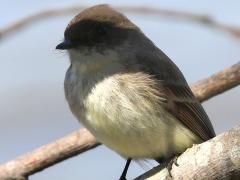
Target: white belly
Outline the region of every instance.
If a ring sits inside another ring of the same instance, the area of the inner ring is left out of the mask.
[[[191,131],[186,128],[167,112],[163,109],[161,102],[161,98],[157,98],[153,91],[150,88],[142,86],[147,77],[141,77],[143,74],[122,74],[109,77],[96,84],[91,93],[87,95],[84,101],[85,113],[85,118],[81,120],[85,126],[93,133],[98,140],[124,157],[139,158],[148,158],[167,157],[183,151],[194,143],[200,142],[199,140]],[[124,84],[124,80],[133,78],[129,83]],[[143,96],[144,94],[148,96]]]

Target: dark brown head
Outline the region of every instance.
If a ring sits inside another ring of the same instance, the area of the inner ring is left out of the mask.
[[[139,28],[136,26],[122,14],[114,10],[107,5],[98,5],[93,7],[86,9],[80,13],[76,16],[74,18],[69,24],[66,29],[64,35],[64,42],[63,42],[56,46],[56,49],[68,49],[85,47],[92,48],[92,47],[97,48],[107,47],[112,48],[123,43],[132,32],[140,32]]]

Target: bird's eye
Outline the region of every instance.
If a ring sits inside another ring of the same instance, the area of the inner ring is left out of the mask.
[[[99,26],[98,31],[100,35],[106,35],[107,33],[107,28],[103,26]]]

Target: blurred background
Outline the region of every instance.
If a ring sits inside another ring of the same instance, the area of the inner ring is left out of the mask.
[[[67,24],[76,13],[44,19],[20,30],[15,34],[0,38],[0,81],[1,85],[0,92],[0,164],[43,145],[62,137],[81,127],[70,111],[64,97],[63,82],[66,70],[69,65],[67,54],[55,50],[55,46],[63,39],[63,33]],[[125,13],[132,21],[140,27],[145,34],[177,64],[184,74],[189,84],[206,77],[239,61],[240,53],[240,39],[226,32],[194,22],[184,21],[151,15],[131,13]],[[209,0],[196,1],[160,0],[135,0],[131,1],[123,0],[117,3],[113,0],[105,1],[49,0],[33,1],[1,0],[0,13],[0,30],[22,18],[43,10],[76,5],[90,6],[101,3],[107,3],[115,6],[119,5],[130,6],[143,6],[209,15],[215,18],[219,23],[240,27],[240,1]],[[89,180],[100,179],[117,179],[120,175],[125,164],[125,160],[115,153],[103,146],[65,161],[36,174],[30,177],[30,180],[50,180],[54,179],[65,180],[85,179]],[[213,98],[203,104],[215,128],[217,135],[239,124],[240,88],[238,87],[223,94]],[[148,170],[133,162],[128,173],[129,180]],[[153,167],[151,162],[148,167]]]

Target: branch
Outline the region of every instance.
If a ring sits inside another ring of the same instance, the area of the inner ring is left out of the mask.
[[[238,62],[230,67],[213,75],[208,78],[201,80],[195,83],[191,86],[192,91],[193,91],[195,96],[197,97],[200,102],[205,101],[209,99],[234,87],[239,85],[240,83],[240,62]]]
[[[48,167],[64,160],[70,157],[72,157],[95,147],[99,144],[91,133],[84,128],[78,131],[71,134],[52,143],[41,147],[16,159],[5,164],[0,166],[0,180],[26,180],[28,176],[44,169]]]
[[[99,145],[91,133],[85,129],[82,129],[50,144],[45,145],[34,151],[20,157],[7,163],[0,166],[0,179],[3,180],[25,180],[30,175],[42,170],[59,162],[68,158],[69,158],[93,148]],[[202,80],[198,82],[192,87],[194,94],[202,101],[206,100],[218,94],[226,91],[240,84],[240,61],[238,63],[206,79]]]
[[[204,15],[181,11],[164,9],[160,9],[148,7],[138,6],[140,7],[122,6],[117,6],[116,9],[125,12],[140,14],[153,15],[158,15],[156,16],[186,21],[190,21],[202,24],[203,25],[210,27],[215,28],[222,31],[227,32],[234,36],[238,38],[240,38],[240,27],[232,26],[221,23],[212,17],[208,15]],[[76,5],[75,6],[62,8],[45,10],[28,16],[24,18],[18,20],[11,25],[8,26],[0,29],[0,39],[4,38],[20,31],[20,29],[26,28],[28,26],[39,21],[44,20],[48,18],[56,17],[64,15],[80,13],[79,12],[84,9],[87,8],[86,6]]]
[[[140,180],[147,179],[151,180],[176,179],[221,179],[239,179],[240,177],[240,126],[239,126],[212,139],[199,145],[195,145],[191,148],[186,150],[182,155],[178,157],[177,161],[177,165],[173,164],[170,176],[167,170],[164,165],[158,166],[138,177],[133,180]]]

